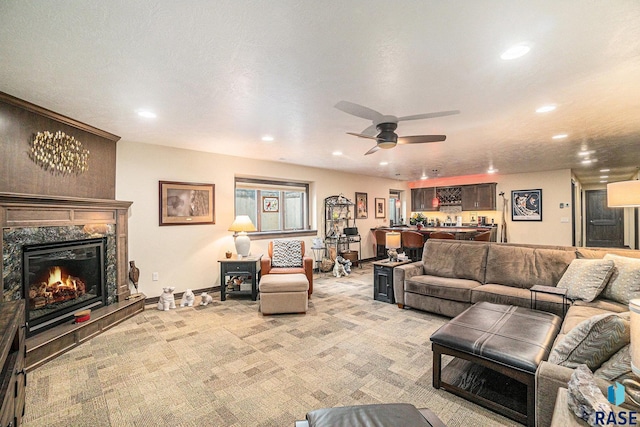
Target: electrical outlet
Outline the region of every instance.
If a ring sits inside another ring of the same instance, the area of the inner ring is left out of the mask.
[[[153,272],[152,275],[152,279],[153,281],[157,281],[159,280],[159,276],[158,272]]]

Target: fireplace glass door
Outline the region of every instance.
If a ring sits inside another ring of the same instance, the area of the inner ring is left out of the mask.
[[[105,256],[106,238],[91,239],[23,246],[23,285],[27,311],[27,318],[30,335],[61,323],[72,318],[75,311],[105,305]]]

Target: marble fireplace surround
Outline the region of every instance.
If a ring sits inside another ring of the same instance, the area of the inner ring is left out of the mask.
[[[27,367],[33,368],[63,353],[97,334],[144,309],[144,296],[128,300],[130,294],[128,278],[127,229],[129,202],[125,201],[7,193],[0,192],[0,225],[2,232],[0,243],[3,259],[0,270],[3,285],[0,290],[0,301],[7,301],[21,298],[21,267],[22,245],[29,244],[92,238],[107,236],[107,305],[92,312],[92,321],[76,324],[62,324],[27,339]]]

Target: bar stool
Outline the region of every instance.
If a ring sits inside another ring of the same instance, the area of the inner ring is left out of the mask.
[[[491,239],[492,230],[490,230],[476,234],[473,238],[474,241],[490,241]]]
[[[441,231],[431,232],[430,237],[432,239],[450,239],[455,240],[455,236],[453,233]]]
[[[418,232],[412,231],[402,231],[401,236],[402,246],[406,255],[413,261],[418,261],[422,259],[422,255],[424,246],[424,239],[422,234]]]
[[[382,259],[387,257],[386,244],[386,238],[387,230],[374,230],[375,247],[376,259]]]

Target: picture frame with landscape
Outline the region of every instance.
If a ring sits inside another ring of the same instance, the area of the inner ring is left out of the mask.
[[[368,218],[368,199],[367,193],[363,193],[355,192],[356,210],[356,219],[364,219]]]

